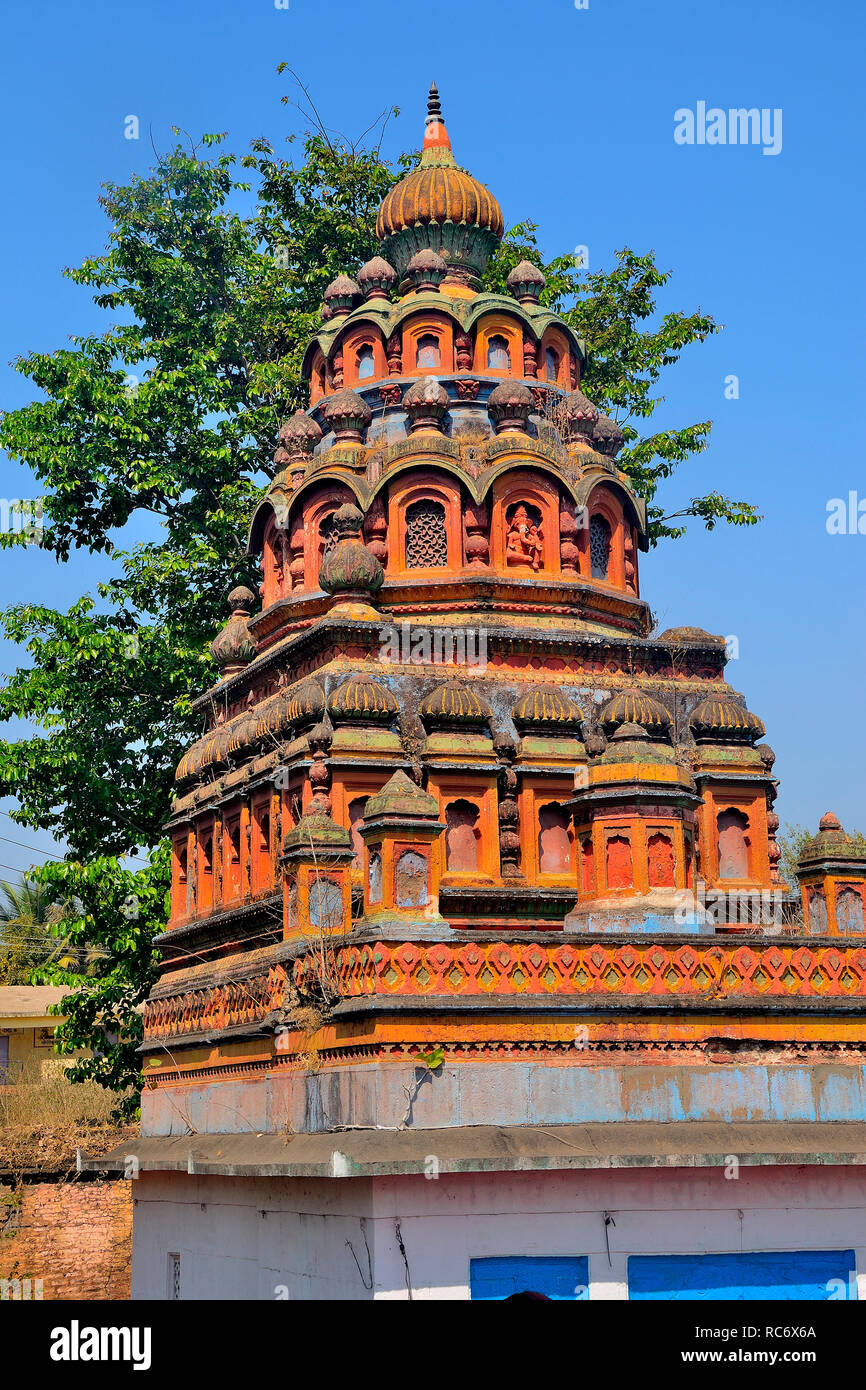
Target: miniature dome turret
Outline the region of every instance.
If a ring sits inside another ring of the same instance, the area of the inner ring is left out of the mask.
[[[364,399],[354,391],[347,388],[325,398],[321,408],[322,416],[329,428],[334,430],[336,441],[359,443],[372,420],[372,411]]]
[[[607,416],[599,415],[592,433],[592,441],[598,452],[610,458],[615,458],[624,443],[624,435],[618,424]]]
[[[425,248],[411,257],[406,268],[405,285],[419,291],[438,291],[441,283],[447,274],[448,267],[443,257],[430,248]]]
[[[352,722],[363,723],[389,723],[398,712],[399,708],[396,698],[388,688],[364,672],[349,678],[332,694],[328,702],[328,710],[334,723]]]
[[[753,744],[766,733],[763,722],[742,704],[727,698],[710,697],[700,702],[693,711],[690,718],[690,726],[698,742]]]
[[[286,720],[289,725],[303,728],[317,723],[325,714],[325,696],[321,686],[314,680],[308,679],[287,691],[286,712]]]
[[[369,823],[382,820],[403,822],[419,819],[438,822],[439,806],[436,798],[413,782],[402,769],[398,769],[380,791],[369,798],[365,806],[364,820]]]
[[[449,395],[435,377],[421,377],[404,393],[402,405],[410,419],[410,432],[433,429],[441,429],[442,420],[450,404]]]
[[[365,299],[388,299],[390,294],[397,282],[397,275],[392,266],[382,256],[375,256],[364,264],[358,273],[357,283]]]
[[[641,767],[656,765],[672,765],[675,761],[673,751],[660,740],[658,728],[651,734],[642,723],[626,721],[620,724],[612,734],[606,748],[596,761],[600,767],[626,763]]]
[[[345,503],[334,513],[333,524],[338,542],[325,559],[319,574],[319,581],[322,588],[330,594],[374,595],[384,583],[384,571],[380,562],[364,544],[361,535],[364,514],[352,503]]]
[[[535,408],[535,402],[530,390],[518,381],[509,379],[499,383],[493,390],[488,399],[488,411],[498,434],[512,431],[525,432],[529,415]]]
[[[491,717],[492,711],[486,700],[461,682],[454,680],[438,685],[420,703],[419,714],[426,727],[483,724]]]
[[[661,642],[667,642],[673,645],[681,642],[720,645],[725,646],[725,637],[718,635],[712,634],[704,629],[691,625],[687,625],[666,629],[658,635],[656,641]]]
[[[345,274],[339,274],[325,290],[324,299],[324,308],[329,311],[329,317],[348,314],[361,297],[361,289],[355,281]]]
[[[609,736],[622,724],[633,724],[641,726],[651,737],[667,737],[673,722],[668,711],[660,702],[636,689],[627,689],[614,696],[605,704],[600,712],[599,721]]]
[[[829,811],[820,820],[818,834],[805,841],[798,858],[798,869],[806,871],[818,864],[837,864],[848,863],[866,867],[866,842],[860,839],[856,839],[845,832],[837,816]]]
[[[256,645],[248,630],[247,622],[255,604],[255,598],[251,590],[244,586],[238,586],[229,593],[228,600],[231,617],[211,645],[211,654],[215,663],[220,669],[221,677],[225,678],[239,671],[252,660],[256,652]]]
[[[512,719],[517,729],[554,733],[564,728],[579,726],[583,719],[583,710],[556,686],[543,684],[531,688],[519,698],[512,708]]]
[[[567,394],[563,399],[560,412],[563,436],[568,440],[578,440],[590,445],[599,417],[599,412],[596,406],[578,389]]]
[[[281,426],[279,433],[279,447],[273,459],[280,466],[295,462],[305,461],[311,457],[316,445],[322,440],[322,431],[317,422],[304,411],[298,409],[292,417]]]
[[[511,271],[506,280],[506,286],[509,293],[522,303],[538,303],[541,294],[546,284],[546,279],[543,273],[531,262],[527,260],[522,260]]]
[[[337,851],[347,851],[351,849],[351,838],[349,832],[343,827],[334,822],[330,815],[320,809],[311,809],[304,814],[293,828],[288,831],[284,839],[284,850],[287,855],[296,850],[302,853]]]

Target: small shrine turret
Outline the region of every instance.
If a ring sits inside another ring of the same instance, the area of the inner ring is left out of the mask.
[[[322,810],[310,809],[285,836],[281,863],[284,870],[284,939],[315,941],[322,937],[347,933],[351,928],[352,911],[350,870],[354,854],[349,833]]]
[[[633,689],[623,691],[606,704],[600,712],[600,722],[608,737],[604,751],[592,758],[567,806],[573,811],[578,853],[578,903],[566,922],[572,930],[643,930],[652,932],[705,930],[695,913],[682,913],[683,895],[694,887],[695,810],[701,802],[689,770],[678,758],[670,742],[671,716],[661,703]]]
[[[434,936],[449,929],[439,913],[437,865],[433,845],[446,826],[440,819],[438,801],[411,780],[402,770],[397,770],[379,792],[368,800],[360,830],[365,849],[364,915],[359,924],[359,930],[374,930],[377,935]]]
[[[806,841],[799,855],[796,872],[801,891],[805,931],[810,935],[850,936],[865,935],[864,905],[866,898],[866,841],[846,834],[836,816],[828,811],[820,820],[818,834]]]

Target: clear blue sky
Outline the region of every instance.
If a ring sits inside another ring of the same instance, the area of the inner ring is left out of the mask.
[[[731,0],[715,4],[662,0],[591,0],[584,11],[568,0],[402,3],[294,0],[281,10],[270,0],[142,0],[136,4],[18,0],[0,20],[5,66],[1,91],[5,215],[0,224],[0,400],[7,409],[28,399],[27,384],[6,365],[21,351],[61,347],[69,334],[100,330],[104,317],[59,272],[104,246],[107,227],[96,200],[102,180],[124,181],[151,163],[149,132],[164,147],[174,123],[194,134],[225,129],[238,153],[262,132],[276,141],[299,121],[278,99],[287,86],[273,71],[284,60],[304,77],[329,124],[356,136],[390,103],[403,109],[385,148],[390,155],[420,142],[427,85],[436,79],[458,159],[495,190],[508,222],[534,217],[547,255],[587,244],[592,268],[610,264],[614,247],[655,248],[660,265],[675,271],[663,307],[711,311],[726,331],[688,354],[666,379],[659,425],[714,420],[711,447],[668,485],[663,499],[672,511],[692,494],[715,488],[755,502],[766,515],[757,529],[702,531],[643,558],[642,588],[664,625],[693,624],[738,638],[740,654],[727,676],[765,722],[781,781],[780,816],[814,825],[829,806],[849,825],[866,827],[863,740],[855,736],[864,685],[863,583],[866,536],[826,534],[827,501],[855,490],[866,499],[863,416],[858,393],[864,374],[862,73],[866,48],[866,9],[860,0]],[[782,109],[782,153],[767,157],[758,146],[676,145],[673,113],[703,101],[709,107]],[[106,561],[78,554],[64,572],[33,550],[3,559],[3,601],[23,595],[62,607],[105,574]],[[0,493],[9,499],[35,491],[21,470],[5,461]],[[0,863],[24,867],[34,856],[0,839]],[[51,843],[0,818],[0,833],[48,848]],[[139,116],[140,140],[124,139],[124,119]],[[739,400],[724,399],[729,374],[739,377]],[[3,647],[0,670],[15,668],[15,651]]]

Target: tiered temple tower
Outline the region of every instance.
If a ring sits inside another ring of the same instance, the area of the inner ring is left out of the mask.
[[[160,980],[145,1009],[143,1132],[137,1153],[136,1290],[159,1298],[168,1258],[174,1290],[272,1297],[270,1283],[300,1297],[461,1296],[487,1288],[488,1260],[547,1255],[586,1261],[591,1296],[624,1297],[627,1255],[647,1250],[645,1228],[611,1252],[606,1212],[628,1198],[647,1214],[715,1203],[720,1223],[751,1202],[771,1230],[775,1208],[760,1165],[788,1163],[779,1126],[798,1124],[802,1202],[812,1203],[808,1163],[821,1164],[862,1104],[866,950],[842,934],[862,922],[863,881],[843,867],[844,891],[860,895],[860,912],[812,913],[811,930],[781,926],[773,759],[762,724],[725,680],[725,640],[692,626],[656,633],[639,584],[639,554],[647,548],[646,507],[617,463],[623,433],[581,392],[586,346],[543,302],[544,276],[526,261],[511,271],[505,296],[482,291],[482,273],[504,230],[497,199],[456,163],[433,87],[420,164],[385,197],[377,223],[381,254],[328,286],[319,330],[305,353],[311,405],[281,428],[271,482],[253,518],[248,544],[261,561],[260,595],[235,589],[228,624],[212,646],[218,677],[196,704],[206,730],[181,761],[169,829],[173,848],[172,908]],[[647,1253],[712,1249],[686,1223],[678,1233],[655,1231]],[[228,1231],[202,1212],[228,1188],[247,1216]],[[588,1234],[557,1232],[554,1211],[592,1211]],[[732,1152],[754,1175],[736,1191],[719,1177]],[[281,1211],[280,1237],[262,1218]]]

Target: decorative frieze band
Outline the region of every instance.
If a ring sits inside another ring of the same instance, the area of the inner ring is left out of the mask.
[[[386,942],[338,947],[334,954],[334,980],[327,983],[344,999],[367,997],[446,997],[514,999],[520,995],[596,999],[623,997],[718,1004],[760,998],[831,1001],[866,997],[866,945],[744,942],[731,938],[682,944],[591,942],[585,945],[512,941],[447,943]],[[256,976],[149,1000],[145,1007],[145,1038],[154,1039],[213,1032],[261,1021],[272,1011],[286,1007],[294,990],[306,996],[319,994],[321,961],[314,951],[292,962]]]

